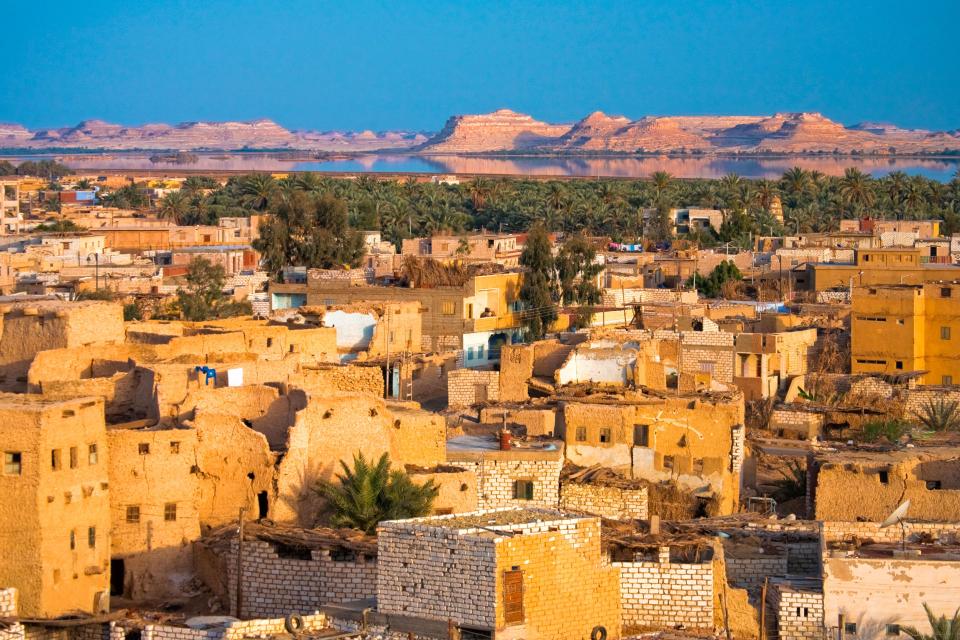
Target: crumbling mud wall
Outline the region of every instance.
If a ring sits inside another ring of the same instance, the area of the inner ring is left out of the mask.
[[[475,472],[458,467],[443,465],[432,469],[408,466],[407,470],[412,480],[420,485],[432,481],[440,490],[433,504],[432,514],[437,515],[474,512],[479,508],[478,493],[478,480]]]
[[[881,456],[858,456],[855,451],[844,458],[828,459],[815,463],[818,467],[814,492],[815,516],[818,520],[839,521],[883,521],[902,501],[911,500],[909,518],[938,522],[960,521],[960,452],[950,449],[931,452],[894,452]]]
[[[313,394],[318,395],[331,391],[367,393],[382,398],[384,394],[384,383],[383,372],[379,367],[371,366],[342,365],[317,368],[304,368],[295,379],[294,384]]]
[[[135,599],[171,597],[182,594],[192,574],[192,553],[190,543],[200,537],[199,507],[201,494],[197,474],[193,472],[197,456],[197,432],[191,429],[112,428],[108,432],[110,484],[116,489],[110,495],[111,519],[111,557],[123,563],[124,596]]]

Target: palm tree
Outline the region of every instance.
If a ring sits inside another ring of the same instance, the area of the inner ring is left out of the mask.
[[[923,634],[914,627],[901,627],[901,631],[913,640],[960,640],[960,607],[954,612],[952,619],[945,616],[935,616],[929,606],[925,603],[923,604],[931,628],[932,634]]]
[[[810,193],[813,185],[810,174],[799,167],[793,167],[785,172],[781,179],[781,187],[788,196],[790,206],[794,207],[798,206],[801,200]]]
[[[167,194],[160,200],[157,212],[158,218],[171,220],[180,225],[189,211],[191,206],[190,196],[182,190],[177,190]]]
[[[670,204],[664,200],[671,194],[673,184],[673,177],[668,172],[662,171],[652,173],[651,178],[654,194],[654,200],[656,204]]]
[[[768,180],[761,180],[756,183],[755,189],[758,202],[761,208],[766,211],[770,211],[772,203],[775,197],[779,195],[779,191],[776,185],[772,182]]]
[[[314,490],[327,500],[331,513],[329,523],[336,527],[351,527],[372,535],[381,521],[419,517],[429,514],[439,489],[431,479],[422,485],[414,483],[406,472],[401,470],[391,470],[389,456],[385,453],[372,465],[361,452],[353,456],[353,469],[349,468],[345,462],[341,461],[342,473],[335,474],[338,482],[319,481]]]
[[[483,210],[492,191],[491,181],[482,177],[477,177],[472,181],[468,187],[468,191],[474,211],[479,211]]]
[[[850,167],[845,170],[843,178],[840,181],[840,194],[844,203],[851,206],[854,212],[860,211],[864,208],[871,206],[875,200],[875,195],[872,186],[872,178],[855,167]]]
[[[269,174],[258,173],[247,176],[240,181],[240,193],[242,201],[250,208],[259,211],[266,209],[272,197],[276,195],[278,188],[277,181]]]

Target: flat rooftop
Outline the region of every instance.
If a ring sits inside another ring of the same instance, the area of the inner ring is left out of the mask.
[[[534,525],[567,521],[572,522],[592,519],[591,517],[549,508],[518,508],[511,508],[487,510],[468,513],[447,515],[392,521],[383,524],[400,528],[410,527],[451,530],[460,533],[484,533],[509,535],[527,533],[522,528]],[[529,532],[540,532],[535,529]]]
[[[514,439],[511,444],[511,449],[501,451],[499,439],[492,435],[465,435],[448,440],[446,444],[447,457],[449,461],[456,461],[490,459],[515,460],[558,460],[562,458],[564,445],[561,440],[543,439],[522,441]]]

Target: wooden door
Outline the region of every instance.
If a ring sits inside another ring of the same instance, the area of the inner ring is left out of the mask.
[[[523,594],[523,572],[518,570],[504,572],[504,616],[506,624],[520,624],[524,622]]]

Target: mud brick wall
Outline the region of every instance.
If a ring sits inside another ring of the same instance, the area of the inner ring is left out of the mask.
[[[768,606],[775,614],[778,640],[821,640],[823,636],[823,627],[824,605],[822,592],[810,590],[796,590],[786,585],[773,583],[768,594]]]
[[[477,479],[478,509],[491,509],[514,506],[539,506],[556,507],[559,502],[559,478],[563,463],[563,459],[551,460],[501,460],[486,458],[478,462],[458,461],[453,462],[457,466],[475,473]],[[514,497],[515,482],[519,480],[529,480],[533,482],[533,500],[518,499]]]
[[[647,519],[648,515],[648,491],[646,487],[628,489],[590,484],[569,482],[561,485],[560,502],[561,509],[588,513],[606,518],[618,520]]]
[[[281,557],[281,552],[271,543],[255,540],[244,542],[243,559],[243,606],[242,617],[266,617],[285,616],[292,612],[313,612],[321,605],[373,597],[376,593],[377,569],[375,558],[365,558],[359,555],[341,561],[333,559],[327,550],[309,550],[309,558]],[[227,560],[228,574],[227,582],[231,614],[236,616],[236,540],[233,540]]]
[[[458,369],[448,373],[448,401],[450,406],[455,407],[469,406],[473,404],[484,400],[477,392],[477,386],[486,386],[486,400],[495,401],[499,400],[499,371],[486,371],[466,369]]]
[[[495,574],[495,544],[493,538],[480,535],[458,535],[455,531],[412,523],[396,522],[380,528],[378,538],[377,608],[379,613],[394,614],[438,620],[453,619],[462,625],[494,628],[496,583]]]
[[[660,549],[659,561],[615,562],[611,565],[620,570],[622,618],[624,626],[675,628],[679,624],[698,629],[712,629],[714,620],[714,586],[713,563],[691,564],[670,563],[669,558],[669,549],[664,547]]]

